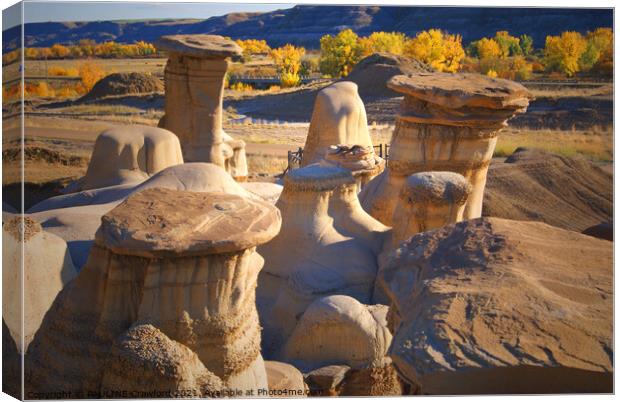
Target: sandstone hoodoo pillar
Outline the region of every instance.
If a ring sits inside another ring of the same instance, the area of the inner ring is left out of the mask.
[[[377,269],[375,249],[380,248],[381,233],[377,233],[373,242],[371,230],[380,231],[384,227],[362,211],[356,212],[359,206],[342,194],[335,196],[340,199],[337,205],[332,205],[333,194],[344,186],[348,187],[350,195],[355,196],[355,181],[350,171],[342,168],[313,165],[293,170],[284,176],[284,189],[276,205],[282,214],[282,230],[272,241],[260,247],[259,252],[265,259],[265,269],[261,272],[257,292],[259,310],[263,327],[263,351],[271,358],[282,346],[294,328],[300,316],[313,301],[321,297],[336,294],[348,295],[364,303],[369,303]],[[347,224],[339,225],[340,220],[348,220]]]
[[[302,166],[306,166],[321,161],[329,150],[331,146],[340,145],[351,147],[355,146],[367,148],[374,161],[373,165],[384,165],[384,161],[374,154],[374,150],[368,129],[366,111],[362,100],[359,96],[357,84],[347,81],[343,81],[331,85],[318,92],[315,102],[303,155]]]
[[[162,384],[194,385],[198,393],[190,396],[205,397],[204,388],[220,382],[227,388],[246,390],[267,387],[266,373],[260,350],[260,327],[255,302],[255,289],[258,274],[264,261],[255,251],[257,245],[267,242],[278,233],[281,221],[279,211],[267,202],[223,193],[200,193],[154,188],[136,193],[103,217],[88,262],[75,280],[63,290],[46,316],[29,353],[28,377],[31,387],[39,391],[93,391],[111,389],[120,384],[129,389],[137,389],[141,384],[156,389]],[[162,371],[165,366],[185,368],[181,370]],[[120,364],[118,359],[127,361],[129,365]],[[145,378],[155,378],[150,385]]]
[[[216,35],[172,35],[161,37],[157,43],[157,47],[168,52],[169,57],[165,70],[166,99],[165,106],[165,115],[160,123],[161,126],[174,132],[180,139],[186,162],[208,162],[216,164],[224,168],[226,159],[232,157],[233,150],[226,142],[225,134],[222,127],[224,81],[229,62],[228,57],[237,57],[241,55],[241,48],[232,41]]]
[[[400,189],[409,175],[424,171],[452,171],[462,175],[472,184],[472,191],[465,206],[464,219],[471,219],[481,216],[483,195],[488,168],[496,144],[499,131],[511,117],[526,110],[532,96],[525,87],[512,81],[491,78],[477,74],[419,73],[407,76],[403,75],[393,77],[387,84],[389,88],[404,94],[390,148],[389,168],[371,183],[360,196],[363,206],[370,214],[387,225],[392,226],[392,217]]]

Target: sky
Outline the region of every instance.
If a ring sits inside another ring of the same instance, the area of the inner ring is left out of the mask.
[[[24,8],[24,19],[25,23],[34,22],[63,21],[82,21],[144,19],[177,18],[193,18],[204,19],[214,16],[219,16],[233,12],[265,12],[293,7],[295,4],[279,3],[236,3],[167,3],[113,2],[86,2],[26,1]],[[19,24],[19,13],[17,7],[3,10],[3,30]]]

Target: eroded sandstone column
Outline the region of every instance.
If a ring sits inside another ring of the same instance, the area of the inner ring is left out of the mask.
[[[333,193],[346,185],[351,195],[355,197],[355,180],[347,169],[314,165],[290,171],[284,178],[284,189],[276,205],[282,213],[282,230],[274,240],[261,247],[259,251],[265,259],[265,268],[260,277],[257,293],[259,309],[265,337],[263,348],[269,356],[283,346],[301,314],[317,298],[335,294],[349,295],[363,303],[369,303],[376,274],[376,249],[381,245],[380,230],[384,227],[366,215],[368,219],[341,208],[348,204],[345,195],[340,195],[340,207],[331,205]],[[339,226],[337,222],[343,217],[352,221],[350,227]],[[374,242],[371,233],[373,226],[377,232]]]
[[[315,101],[301,166],[305,166],[321,161],[331,145],[340,145],[369,147],[373,154],[372,142],[368,131],[367,120],[364,104],[358,94],[357,84],[347,81],[342,81],[331,85],[319,91]]]
[[[363,206],[370,214],[388,226],[392,226],[392,218],[400,190],[407,176],[422,171],[452,171],[462,175],[472,184],[472,191],[465,206],[464,219],[471,219],[481,216],[483,195],[488,167],[493,154],[499,130],[506,125],[506,121],[517,113],[524,113],[532,96],[521,84],[506,80],[489,78],[478,74],[418,73],[407,76],[403,75],[393,77],[388,83],[388,87],[404,95],[390,147],[388,169],[368,185],[360,195]]]
[[[267,387],[265,369],[260,350],[260,328],[255,303],[255,285],[264,260],[254,251],[257,245],[269,241],[280,229],[280,215],[277,209],[266,202],[224,193],[200,193],[154,188],[136,193],[103,217],[87,263],[76,279],[63,290],[46,316],[29,352],[27,375],[28,386],[37,391],[95,392],[122,381],[124,386],[134,389],[145,383],[143,376],[147,374],[173,384],[195,384],[197,396],[208,396],[217,376],[226,387],[247,390]],[[168,359],[162,366],[195,368],[195,371],[168,373],[183,378],[159,378],[166,373],[144,373],[159,368],[155,358]],[[134,381],[129,370],[119,367],[115,359],[123,357],[146,360],[134,364],[140,368]],[[153,330],[137,330],[151,325]],[[140,333],[146,334],[141,346]],[[153,335],[164,340],[154,342]],[[167,349],[166,344],[177,345]]]
[[[210,162],[225,168],[225,161],[233,156],[233,150],[225,141],[222,125],[224,81],[229,62],[227,58],[241,56],[241,48],[232,41],[216,35],[171,35],[161,37],[157,44],[158,48],[169,52],[169,58],[165,70],[166,99],[165,106],[165,115],[159,125],[170,130],[179,136],[186,162]],[[236,175],[247,176],[247,172]]]

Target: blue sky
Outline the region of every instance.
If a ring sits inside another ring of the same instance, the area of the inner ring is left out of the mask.
[[[132,19],[185,18],[197,18],[202,19],[226,14],[232,12],[264,12],[293,7],[295,4],[285,3],[256,4],[246,3],[159,3],[121,2],[61,2],[49,1],[33,2],[25,2],[24,11],[25,22],[70,21],[82,21]],[[15,12],[3,10],[3,30],[17,24]]]

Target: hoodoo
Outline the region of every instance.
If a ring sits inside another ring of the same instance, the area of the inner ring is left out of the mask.
[[[526,110],[532,96],[523,85],[506,80],[491,78],[477,74],[419,73],[415,74],[395,76],[387,84],[389,88],[404,95],[390,147],[389,168],[371,182],[359,196],[363,206],[370,214],[388,226],[392,226],[392,218],[400,190],[409,174],[426,171],[452,171],[462,175],[472,184],[472,191],[465,206],[464,219],[473,219],[481,216],[483,195],[488,167],[492,157],[499,131],[511,117]]]
[[[313,164],[304,168],[293,170],[285,176],[283,191],[276,205],[282,213],[282,231],[271,241],[258,250],[265,259],[265,269],[261,272],[257,294],[259,310],[264,331],[264,350],[268,353],[273,353],[282,346],[294,328],[299,317],[315,299],[336,294],[348,295],[364,303],[369,303],[377,269],[375,252],[377,241],[371,239],[371,233],[359,237],[355,234],[375,226],[378,239],[383,226],[368,216],[359,215],[359,220],[349,222],[346,236],[337,229],[335,220],[340,216],[352,217],[356,215],[343,211],[330,215],[330,201],[334,192],[346,185],[355,197],[355,181],[349,170]],[[340,202],[344,205],[349,203],[343,198]]]
[[[236,178],[243,180],[247,177],[247,166],[245,160],[245,144],[241,141],[235,141],[225,134],[222,127],[224,81],[230,58],[241,56],[241,48],[233,41],[217,35],[169,35],[161,37],[157,43],[157,48],[168,51],[169,57],[164,73],[165,85],[165,114],[159,125],[172,131],[179,136],[185,159],[190,162],[210,162],[227,169]]]
[[[260,329],[255,302],[256,279],[264,261],[255,251],[255,247],[272,239],[280,229],[280,213],[268,202],[222,193],[200,193],[154,188],[136,193],[104,216],[86,265],[75,280],[65,287],[54,302],[32,344],[27,361],[27,387],[38,392],[96,392],[102,389],[104,376],[109,387],[122,380],[123,385],[135,389],[144,383],[140,377],[146,375],[159,378],[159,364],[151,359],[164,358],[164,365],[187,368],[186,377],[161,379],[172,384],[195,384],[197,396],[205,396],[210,384],[218,384],[217,376],[227,388],[246,390],[268,387],[260,348]],[[128,359],[139,371],[122,370],[114,361],[119,358]]]
[[[371,139],[368,130],[366,113],[364,105],[358,94],[356,84],[348,81],[343,81],[331,85],[320,91],[317,95],[315,102],[303,155],[302,166],[306,166],[321,161],[332,145],[337,145],[369,147],[371,154],[375,157]],[[382,159],[376,156],[377,160],[373,165],[382,163]]]

